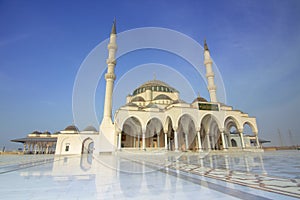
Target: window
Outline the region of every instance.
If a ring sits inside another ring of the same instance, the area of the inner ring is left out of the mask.
[[[70,144],[68,143],[67,142],[65,149],[66,152],[70,151],[69,150],[69,148]]]

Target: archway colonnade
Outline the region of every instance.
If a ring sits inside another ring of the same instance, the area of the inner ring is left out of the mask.
[[[206,114],[199,118],[194,117],[192,114],[186,113],[182,113],[177,117],[158,115],[150,115],[146,118],[141,117],[137,112],[122,119],[116,115],[116,131],[117,149],[121,150],[123,148],[132,148],[145,150],[148,149],[162,149],[174,151],[192,151],[215,150],[224,150],[237,148],[244,149],[253,147],[244,141],[243,126],[248,125],[252,130],[253,138],[255,138],[254,145],[255,148],[259,148],[259,143],[257,135],[257,131],[256,122],[251,122],[251,119],[242,121],[232,116],[228,116],[221,118],[212,114]]]
[[[26,154],[55,154],[56,142],[50,141],[51,142],[45,141],[47,142],[41,141],[27,141],[23,143],[24,148],[23,149],[23,153]]]

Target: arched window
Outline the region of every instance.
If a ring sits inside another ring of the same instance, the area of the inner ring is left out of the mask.
[[[232,147],[237,147],[237,144],[235,140],[233,139],[231,139]]]

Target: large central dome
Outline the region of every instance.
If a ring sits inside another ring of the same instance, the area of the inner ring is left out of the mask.
[[[162,81],[156,80],[150,80],[152,81],[147,81],[147,82],[141,85],[141,86],[134,90],[133,95],[136,95],[146,91],[147,90],[155,91],[160,92],[167,92],[171,93],[178,92],[177,90],[166,83]]]

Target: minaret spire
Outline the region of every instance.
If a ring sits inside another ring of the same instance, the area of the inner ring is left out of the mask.
[[[115,55],[117,50],[116,37],[116,21],[115,18],[112,26],[112,30],[110,36],[110,40],[108,46],[107,45],[108,51],[108,57],[106,61],[107,63],[107,73],[105,74],[106,84],[105,97],[104,108],[102,124],[105,125],[112,124],[112,96],[113,92],[114,82],[116,78],[114,71],[115,66],[116,64],[116,60]]]
[[[204,50],[205,50],[209,51],[206,41],[206,39],[204,39]]]
[[[217,102],[216,89],[216,87],[214,81],[214,73],[212,67],[212,61],[210,57],[210,54],[207,43],[206,42],[206,38],[204,41],[204,64],[206,68],[206,74],[208,85],[208,89],[210,96],[211,103],[212,102]]]
[[[111,34],[116,34],[116,19],[115,17],[113,23],[112,27]]]

